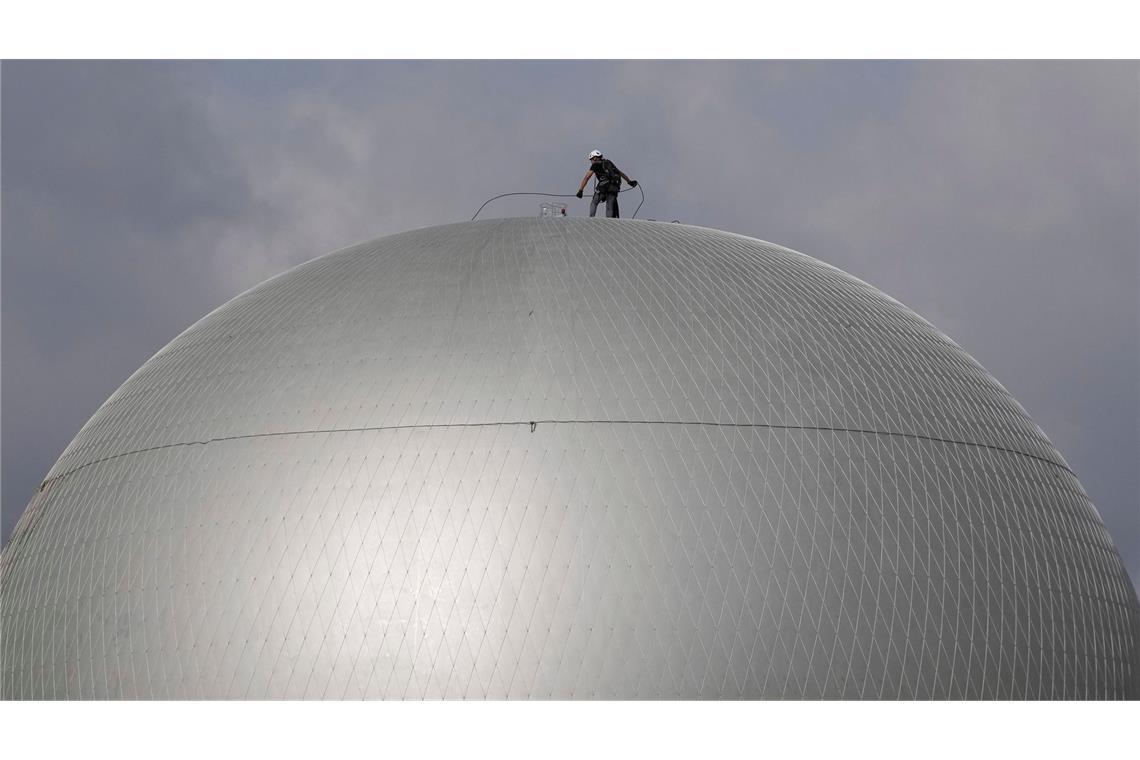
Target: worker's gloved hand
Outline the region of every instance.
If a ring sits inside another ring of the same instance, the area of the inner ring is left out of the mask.
[[[630,187],[636,188],[638,185],[638,181],[630,179],[629,182]]]
[[[580,199],[583,197],[583,192],[584,191],[580,190],[576,192],[576,197]]]

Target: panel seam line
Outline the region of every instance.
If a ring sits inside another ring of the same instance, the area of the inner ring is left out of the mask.
[[[1075,473],[1065,464],[1037,455],[992,444],[945,438],[917,433],[834,426],[795,425],[776,423],[755,423],[660,420],[545,419],[531,420],[455,423],[433,423],[285,431],[243,434],[191,441],[170,443],[118,453],[85,463],[59,475],[46,478],[36,491],[43,492],[50,485],[88,467],[129,456],[172,448],[258,438],[362,432],[448,428],[474,428],[504,426],[530,426],[532,434],[539,425],[640,425],[693,426],[726,428],[829,432],[898,437],[983,448],[1026,457],[1060,468],[1076,477]]]

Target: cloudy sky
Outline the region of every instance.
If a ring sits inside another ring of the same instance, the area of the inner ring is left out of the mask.
[[[4,63],[0,70],[2,106],[2,539],[6,540],[40,480],[86,419],[139,365],[197,318],[269,276],[341,246],[413,228],[464,220],[490,195],[513,191],[574,192],[583,173],[585,152],[597,146],[643,183],[647,199],[640,217],[679,220],[762,238],[818,257],[881,288],[919,312],[975,356],[1013,393],[1068,458],[1106,522],[1135,580],[1140,578],[1140,272],[1140,67],[1135,63],[490,62],[486,63]],[[483,216],[535,215],[539,199],[505,199],[489,206]],[[571,201],[571,214],[584,214],[585,201]]]

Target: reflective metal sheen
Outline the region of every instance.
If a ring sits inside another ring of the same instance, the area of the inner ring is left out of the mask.
[[[899,302],[829,265],[775,245],[710,229],[630,220],[513,219],[457,224],[395,235],[316,259],[244,293],[192,326],[141,367],[90,419],[49,472],[0,559],[2,695],[8,698],[1134,698],[1140,697],[1140,611],[1134,589],[1098,514],[1066,462],[1008,392],[959,347]]]

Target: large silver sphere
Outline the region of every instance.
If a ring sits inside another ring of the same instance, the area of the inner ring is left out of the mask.
[[[2,695],[34,698],[436,698],[1115,698],[1140,696],[1140,615],[1134,590],[1099,516],[1065,461],[1007,391],[960,348],[909,309],[859,280],[809,257],[753,239],[701,228],[637,221],[523,219],[458,224],[395,235],[314,260],[241,295],[195,324],[140,368],[90,419],[48,474],[2,555]]]

